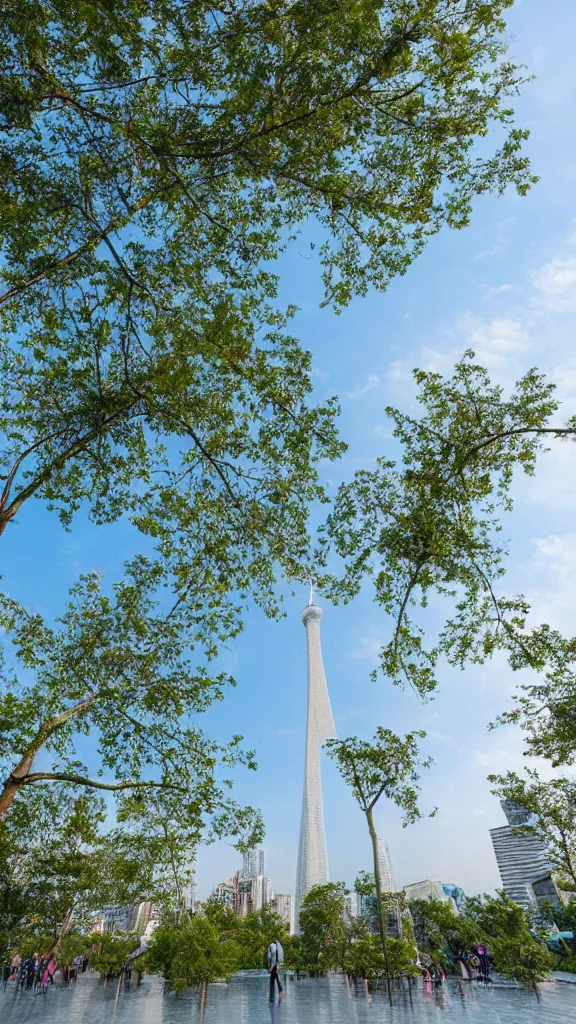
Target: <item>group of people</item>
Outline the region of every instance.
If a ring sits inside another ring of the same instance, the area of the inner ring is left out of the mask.
[[[36,952],[30,957],[22,959],[18,953],[14,954],[11,963],[11,971],[8,980],[15,980],[17,988],[37,990],[41,993],[45,993],[49,985],[54,983],[54,975],[58,966],[57,961],[53,954],[42,956]]]

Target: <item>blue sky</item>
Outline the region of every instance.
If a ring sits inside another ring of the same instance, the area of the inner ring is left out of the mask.
[[[533,131],[528,146],[540,182],[527,197],[487,197],[476,203],[471,226],[463,232],[442,232],[402,279],[393,282],[387,293],[356,300],[340,317],[320,308],[319,267],[297,253],[309,251],[304,239],[284,262],[282,299],[300,305],[293,331],[312,352],[318,399],[337,392],[342,400],[341,431],[351,447],[339,465],[325,468],[326,481],[331,485],[390,450],[390,431],[383,411],[387,403],[409,409],[414,397],[410,373],[415,365],[449,373],[460,352],[470,347],[505,387],[534,364],[557,380],[564,407],[563,419],[576,411],[576,143],[572,131],[576,93],[573,41],[576,36],[576,8],[570,0],[558,0],[552,9],[538,0],[518,0],[509,17],[511,54],[537,76],[516,102],[518,121]],[[396,810],[383,806],[377,815],[380,834],[388,843],[398,883],[405,884],[429,875],[460,884],[469,893],[492,889],[500,882],[487,830],[505,822],[497,801],[490,795],[486,774],[522,764],[521,736],[512,729],[487,732],[487,722],[508,706],[516,680],[501,660],[463,673],[445,670],[437,699],[422,707],[414,695],[368,679],[388,626],[368,591],[348,608],[324,607],[323,644],[326,673],[339,735],[371,736],[377,723],[402,731],[420,726],[429,732],[424,746],[436,762],[423,780],[423,803],[440,808],[437,817],[403,830]],[[244,634],[222,658],[239,684],[207,717],[207,726],[219,739],[240,731],[257,751],[260,772],[239,774],[236,797],[262,808],[267,824],[268,871],[278,892],[294,888],[302,777],[306,696],[305,634],[299,614],[308,597],[303,588],[288,604],[288,616],[279,624],[268,622],[256,609],[249,614]],[[533,618],[570,631],[576,597],[575,454],[572,445],[556,445],[542,459],[535,479],[518,481],[515,510],[505,527],[512,549],[507,591],[525,591],[533,605]],[[3,570],[8,590],[28,605],[55,615],[78,573],[98,566],[109,582],[119,577],[123,560],[133,552],[133,537],[124,526],[95,529],[80,515],[69,534],[38,504],[26,507],[5,541]],[[358,870],[370,868],[370,851],[363,821],[331,763],[324,763],[325,816],[332,878],[352,882]],[[224,843],[199,852],[197,878],[200,897],[239,866],[240,857]]]

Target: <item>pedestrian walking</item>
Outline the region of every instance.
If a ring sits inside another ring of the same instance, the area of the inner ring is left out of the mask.
[[[268,947],[267,956],[268,969],[270,976],[270,982],[269,999],[272,1004],[274,1001],[274,989],[275,983],[278,987],[279,996],[281,996],[283,989],[279,978],[278,971],[283,961],[284,955],[282,946],[278,940],[274,939]]]
[[[35,990],[40,982],[41,975],[42,971],[42,959],[39,953],[35,952],[33,956],[33,985]]]
[[[57,963],[54,957],[51,955],[42,975],[40,987],[40,992],[45,995],[49,984],[54,984],[54,975],[57,969]]]

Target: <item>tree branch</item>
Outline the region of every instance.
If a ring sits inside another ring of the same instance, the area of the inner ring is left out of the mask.
[[[97,780],[90,779],[76,774],[63,772],[38,772],[29,774],[24,780],[19,780],[19,784],[24,786],[43,781],[61,781],[92,788],[110,791],[120,791],[128,789],[148,788],[167,789],[183,793],[187,792],[186,787],[170,783],[144,780],[127,780],[116,783],[107,783]]]

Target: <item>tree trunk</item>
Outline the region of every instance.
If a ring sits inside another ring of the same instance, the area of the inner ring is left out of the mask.
[[[2,791],[0,795],[0,820],[5,817],[18,791],[22,786],[33,765],[35,751],[28,751],[11,773],[8,779],[5,783]]]
[[[30,774],[36,754],[40,751],[52,734],[62,725],[91,706],[95,699],[95,695],[91,695],[82,701],[45,721],[40,727],[21,760],[12,771],[0,794],[0,820],[5,817],[19,789],[26,784],[26,780]]]
[[[366,812],[368,827],[372,844],[375,882],[379,927],[384,959],[389,1000],[392,1004],[392,996],[391,987],[386,914],[382,899],[382,883],[380,875],[380,869],[378,839],[373,820],[372,808],[369,808]]]
[[[65,916],[56,942],[53,948],[55,952],[60,946],[71,925],[74,912],[74,903],[68,910]]]

